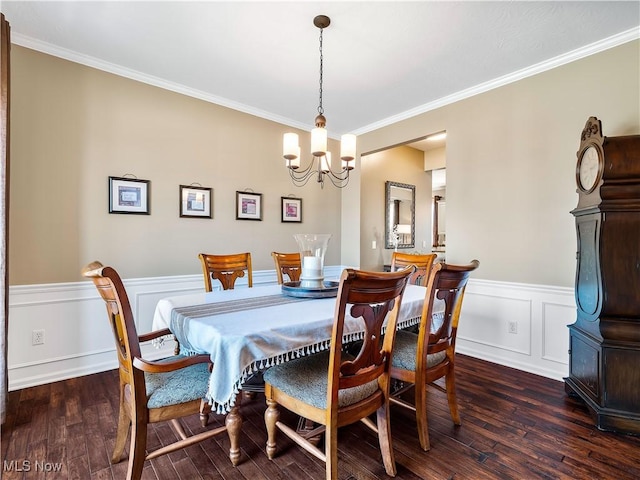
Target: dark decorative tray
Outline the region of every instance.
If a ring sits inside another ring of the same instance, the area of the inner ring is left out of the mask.
[[[321,288],[314,288],[302,287],[300,282],[285,282],[282,286],[282,293],[285,295],[297,297],[315,298],[336,297],[338,292],[339,282],[337,281],[323,281],[324,286]]]

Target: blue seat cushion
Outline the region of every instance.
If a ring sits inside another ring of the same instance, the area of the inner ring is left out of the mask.
[[[157,408],[189,402],[195,400],[203,399],[206,395],[208,389],[210,374],[207,363],[193,365],[176,371],[163,373],[151,373],[145,372],[145,381],[147,397],[147,404],[148,408]],[[182,354],[164,359],[166,361],[185,358]]]
[[[399,329],[396,334],[396,338],[393,352],[392,363],[392,367],[411,371],[416,371],[416,357],[418,338],[417,334]],[[446,357],[446,352],[442,351],[434,354],[427,355],[427,368],[430,368],[444,361]]]
[[[264,374],[264,380],[279,390],[290,396],[298,399],[305,403],[320,409],[326,409],[327,403],[327,396],[329,352],[327,351],[315,355],[304,357],[269,368]],[[351,405],[374,394],[378,388],[378,382],[375,380],[364,385],[340,390],[338,398],[339,408]]]

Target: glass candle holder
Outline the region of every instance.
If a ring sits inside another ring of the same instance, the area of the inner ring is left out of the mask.
[[[324,266],[324,259],[328,244],[331,234],[294,234],[300,253],[302,269],[300,279],[302,288],[324,288],[324,276],[323,272]]]

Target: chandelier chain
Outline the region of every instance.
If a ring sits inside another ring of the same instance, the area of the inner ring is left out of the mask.
[[[324,112],[323,105],[323,28],[320,28],[319,44],[320,62],[319,88],[319,100],[318,113],[322,116]]]

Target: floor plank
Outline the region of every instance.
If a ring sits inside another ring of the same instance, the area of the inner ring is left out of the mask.
[[[428,402],[431,451],[425,452],[419,448],[414,413],[392,406],[392,432],[399,480],[440,479],[502,480],[507,479],[577,479],[630,480],[640,478],[640,438],[596,430],[587,409],[577,400],[566,396],[563,383],[458,354],[457,359],[457,390],[462,426],[453,426],[445,395],[433,387],[429,389]],[[115,438],[118,402],[118,374],[114,370],[11,392],[8,397],[7,419],[1,433],[2,478],[8,480],[44,479],[49,480],[123,480],[126,475],[128,443],[122,461],[114,465],[110,463]],[[148,480],[259,480],[292,479],[312,480],[324,478],[324,464],[294,444],[285,435],[278,435],[277,456],[271,461],[265,455],[264,396],[260,394],[253,400],[244,400],[241,409],[244,420],[241,438],[241,463],[235,468],[228,459],[229,440],[226,434],[146,462],[142,478]],[[339,439],[339,480],[374,480],[387,478],[375,434],[362,423],[341,428]],[[151,451],[175,439],[175,434],[167,423],[149,426],[148,447]],[[196,433],[205,430],[195,416],[182,421],[187,432]],[[212,415],[207,429],[224,424],[224,416]],[[283,410],[280,418],[294,427],[298,418]],[[52,470],[58,464],[58,471],[35,471],[36,461]]]

